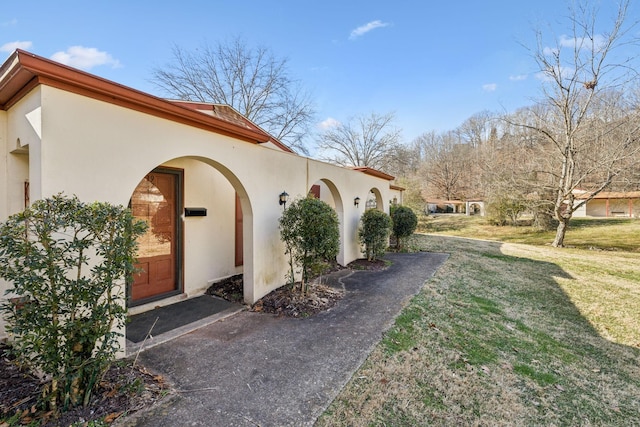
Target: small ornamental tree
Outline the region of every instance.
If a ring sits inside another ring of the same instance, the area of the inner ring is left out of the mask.
[[[301,199],[297,199],[288,206],[281,217],[279,223],[281,237],[285,245],[285,252],[289,257],[290,271],[288,275],[290,284],[295,285],[295,272],[301,273],[300,289],[302,294],[305,293],[310,276],[324,264],[335,260],[339,250],[339,221],[336,213],[327,203],[312,197]]]
[[[409,237],[414,233],[418,223],[417,217],[413,211],[413,210],[405,206],[394,206],[391,211],[391,217],[393,224],[393,234],[396,238],[398,249],[402,249],[402,239]]]
[[[44,406],[54,411],[88,403],[93,390],[119,350],[119,333],[114,330],[124,326],[126,311],[123,299],[125,282],[132,272],[136,247],[136,237],[144,232],[146,225],[142,222],[134,222],[130,210],[105,203],[84,204],[76,198],[59,195],[37,201],[23,212],[13,215],[0,225],[0,277],[12,284],[6,293],[10,298],[1,304],[0,309],[7,322],[7,331],[13,339],[13,350],[20,361],[44,376],[42,395]]]
[[[383,212],[375,209],[369,209],[361,216],[361,225],[359,229],[358,234],[361,243],[364,247],[366,257],[368,261],[373,261],[385,253],[388,245],[392,224],[390,216]]]
[[[488,206],[487,211],[488,217],[488,221],[493,224],[499,226],[504,226],[508,223],[514,226],[517,226],[519,217],[526,211],[527,205],[524,199],[520,199],[516,197],[504,196],[500,196],[496,197],[491,197],[488,201]]]

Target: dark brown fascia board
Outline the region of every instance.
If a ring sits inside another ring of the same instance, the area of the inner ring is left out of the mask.
[[[17,102],[26,92],[39,84],[53,87],[169,120],[254,143],[263,143],[269,141],[271,137],[266,133],[244,128],[186,107],[179,106],[168,101],[56,62],[18,49],[0,69],[0,77],[7,68],[15,67],[13,71],[9,72],[5,81],[0,82],[0,100],[5,100],[1,105],[2,109],[6,109]],[[7,89],[9,94],[2,94]],[[13,61],[17,56],[18,62]]]
[[[400,191],[405,191],[406,189],[406,188],[399,186],[391,184],[390,185],[390,189]]]
[[[375,177],[384,179],[390,181],[394,181],[395,177],[385,173],[369,167],[354,167],[353,169]]]

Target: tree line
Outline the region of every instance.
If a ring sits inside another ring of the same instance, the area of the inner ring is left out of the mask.
[[[396,176],[399,184],[407,188],[405,202],[422,211],[426,198],[467,200],[472,197],[486,200],[498,224],[514,220],[524,211],[532,212],[535,223],[543,227],[556,226],[557,230],[553,245],[561,248],[570,219],[576,210],[604,190],[636,190],[640,188],[640,79],[636,70],[639,41],[636,34],[637,23],[628,20],[629,0],[618,3],[615,16],[603,26],[597,8],[589,1],[570,2],[565,35],[551,39],[547,31],[535,30],[535,45],[528,50],[537,68],[541,95],[538,100],[513,112],[480,112],[466,119],[458,128],[444,132],[427,131],[411,142],[403,143],[392,112],[356,114],[342,122],[337,122],[315,136],[316,157],[344,166],[368,166]],[[239,38],[189,52],[175,46],[173,62],[153,72],[153,80],[162,91],[178,99],[228,104],[298,152],[309,155],[307,140],[316,116],[312,98],[297,80],[290,77],[286,60],[278,58],[267,47],[253,48]]]

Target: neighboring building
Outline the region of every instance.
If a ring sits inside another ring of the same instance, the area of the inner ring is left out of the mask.
[[[480,199],[469,199],[465,201],[466,205],[466,216],[475,215],[485,216],[486,212],[485,207],[485,202]]]
[[[430,214],[441,213],[465,213],[466,202],[459,200],[439,200],[431,199],[426,201],[426,205],[425,212],[428,216]]]
[[[366,200],[372,193],[378,209],[388,212],[390,200],[398,196],[398,190],[389,186],[393,177],[368,168],[353,170],[299,156],[231,108],[218,105],[164,100],[18,49],[0,68],[0,221],[20,211],[31,202],[63,192],[86,202],[101,201],[132,207],[133,214],[148,221],[151,230],[140,240],[139,261],[145,272],[137,275],[127,299],[132,314],[201,294],[214,282],[238,274],[244,275],[244,301],[252,303],[284,283],[288,265],[277,224],[284,207],[279,202],[280,193],[287,192],[290,200],[307,195],[313,189],[336,210],[340,223],[340,251],[336,261],[344,265],[362,256],[356,230],[365,204],[356,205],[355,198]],[[0,281],[0,298],[9,284]],[[3,322],[0,318],[0,338],[4,333]]]
[[[601,192],[597,194],[574,212],[573,217],[615,217],[640,218],[640,191],[634,191],[630,192]],[[589,193],[582,191],[577,193],[575,203],[579,203],[589,197]]]

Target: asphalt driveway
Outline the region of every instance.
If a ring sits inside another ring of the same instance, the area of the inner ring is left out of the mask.
[[[160,404],[124,420],[122,426],[310,426],[327,407],[366,358],[402,309],[447,258],[446,254],[424,253],[388,254],[393,264],[387,270],[380,272],[358,271],[346,276],[334,277],[332,284],[346,288],[345,297],[332,309],[306,319],[280,318],[271,315],[245,311],[144,351],[139,355],[139,361],[151,370],[165,376],[178,391]]]

